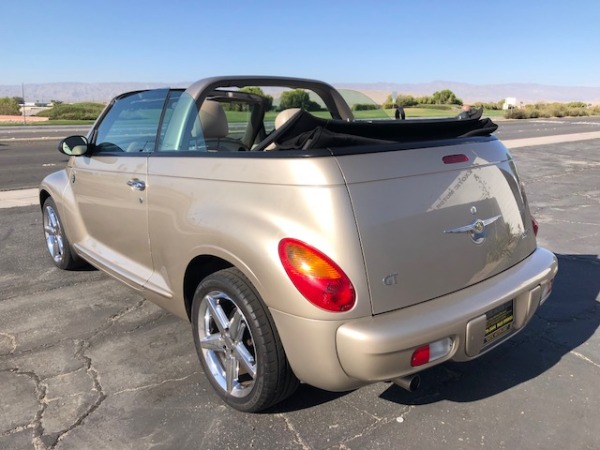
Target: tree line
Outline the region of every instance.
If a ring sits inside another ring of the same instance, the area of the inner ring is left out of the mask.
[[[20,97],[4,97],[0,99],[0,115],[19,115],[21,114],[19,101]]]
[[[394,101],[392,94],[388,95],[382,106],[385,109],[393,109],[395,106],[410,107],[426,104],[431,105],[456,105],[460,106],[463,105],[463,101],[459,98],[449,89],[444,89],[446,90],[437,91],[431,96],[414,97],[410,95],[398,95]]]
[[[295,89],[283,92],[280,97],[278,106],[275,106],[273,97],[267,94],[259,87],[245,87],[239,91],[261,96],[264,100],[265,110],[282,110],[292,108],[299,108],[310,111],[318,111],[324,109],[321,105],[311,99],[309,93],[302,89]],[[394,100],[390,94],[382,105],[372,104],[358,104],[352,106],[356,110],[379,109],[391,109],[397,105],[405,107],[417,106],[421,104],[448,105],[462,105],[462,101],[449,89],[436,92],[431,96],[415,97],[408,95],[400,95]],[[54,119],[85,119],[89,118],[94,119],[93,115],[100,112],[104,106],[100,104],[85,103],[74,105],[67,105],[59,101],[53,101],[53,108],[37,114]],[[22,97],[0,98],[0,115],[17,115],[21,114],[19,105],[23,103]],[[228,111],[241,111],[248,108],[247,104],[241,102],[224,105]]]
[[[453,107],[463,105],[462,99],[458,98],[455,93],[448,89],[435,92],[430,96],[397,95],[394,99],[393,94],[389,94],[381,105],[374,103],[358,103],[352,105],[352,109],[356,111],[364,110],[393,109],[397,107],[434,107],[438,109],[453,109]],[[580,102],[573,102],[566,104],[543,104],[529,105],[518,110],[508,112],[507,117],[514,118],[557,117],[568,116],[598,114],[599,108]],[[259,87],[246,87],[239,90],[262,97],[265,110],[282,110],[292,108],[299,108],[309,111],[318,111],[324,109],[320,104],[312,100],[308,92],[302,89],[295,89],[282,92],[278,104],[274,104],[274,98],[266,93]],[[89,103],[66,104],[57,100],[52,100],[53,107],[37,114],[55,120],[59,119],[76,120],[95,120],[105,106],[99,103]],[[23,103],[23,97],[0,97],[0,115],[21,115],[20,107]],[[476,102],[471,106],[482,107],[488,110],[502,110],[504,99],[497,102]],[[241,102],[224,104],[225,109],[231,111],[243,111],[248,109],[249,104]]]
[[[0,97],[0,115],[21,115],[21,105],[25,104],[23,97],[17,97]],[[50,103],[55,106],[62,104],[64,102],[57,100],[51,100]],[[36,102],[35,106],[39,106],[40,104]]]
[[[263,90],[259,87],[246,87],[239,90],[243,92],[257,95],[263,98],[265,110],[268,111],[276,109],[281,110],[292,108],[299,108],[311,111],[317,111],[322,109],[318,103],[311,100],[308,92],[301,89],[297,89],[286,91],[281,94],[279,105],[278,107],[274,107],[274,99],[271,95],[265,94]],[[234,103],[225,104],[224,109],[231,111],[241,111],[248,108],[247,104],[239,102],[232,102]]]

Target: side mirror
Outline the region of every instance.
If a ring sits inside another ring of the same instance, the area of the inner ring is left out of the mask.
[[[88,152],[89,146],[86,137],[82,136],[74,135],[76,136],[70,136],[64,139],[60,142],[58,146],[58,150],[62,153],[69,156],[80,156],[85,154]]]

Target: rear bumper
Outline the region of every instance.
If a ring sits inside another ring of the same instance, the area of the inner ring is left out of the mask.
[[[447,360],[466,361],[485,353],[521,330],[533,316],[538,307],[550,294],[551,284],[557,272],[558,264],[554,254],[539,247],[534,253],[517,265],[496,276],[470,287],[436,299],[396,311],[347,323],[339,327],[336,336],[339,361],[345,373],[354,378],[369,382],[387,380],[417,372]],[[504,337],[483,348],[487,312],[513,299],[513,312],[514,318],[512,331]],[[416,348],[446,338],[452,338],[452,345],[448,354],[437,360],[418,367],[411,367],[411,357]]]
[[[551,252],[539,247],[534,253],[517,265],[489,279],[467,288],[420,304],[383,314],[344,322],[311,320],[271,310],[292,368],[300,380],[318,387],[333,391],[349,390],[372,382],[390,380],[415,373],[448,360],[465,361],[475,358],[495,347],[521,330],[533,316],[540,304],[548,297],[558,266],[556,258]],[[486,325],[486,312],[513,300],[513,316],[512,331],[484,348],[483,343]],[[443,357],[418,367],[411,367],[411,358],[414,350],[422,346],[446,338],[453,339],[450,351]]]

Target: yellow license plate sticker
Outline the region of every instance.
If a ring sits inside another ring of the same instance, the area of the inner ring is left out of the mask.
[[[514,319],[513,308],[513,302],[512,300],[486,313],[486,327],[483,346],[485,346],[493,342],[509,333],[513,330],[513,323]]]

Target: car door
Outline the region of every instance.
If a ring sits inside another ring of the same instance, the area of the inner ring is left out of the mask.
[[[78,252],[84,253],[95,263],[138,290],[151,275],[153,269],[148,232],[147,198],[148,192],[147,177],[148,155],[154,150],[158,128],[168,89],[129,93],[117,97],[100,122],[91,133],[91,155],[75,158],[70,175],[72,187],[85,230],[85,237],[76,244]]]

